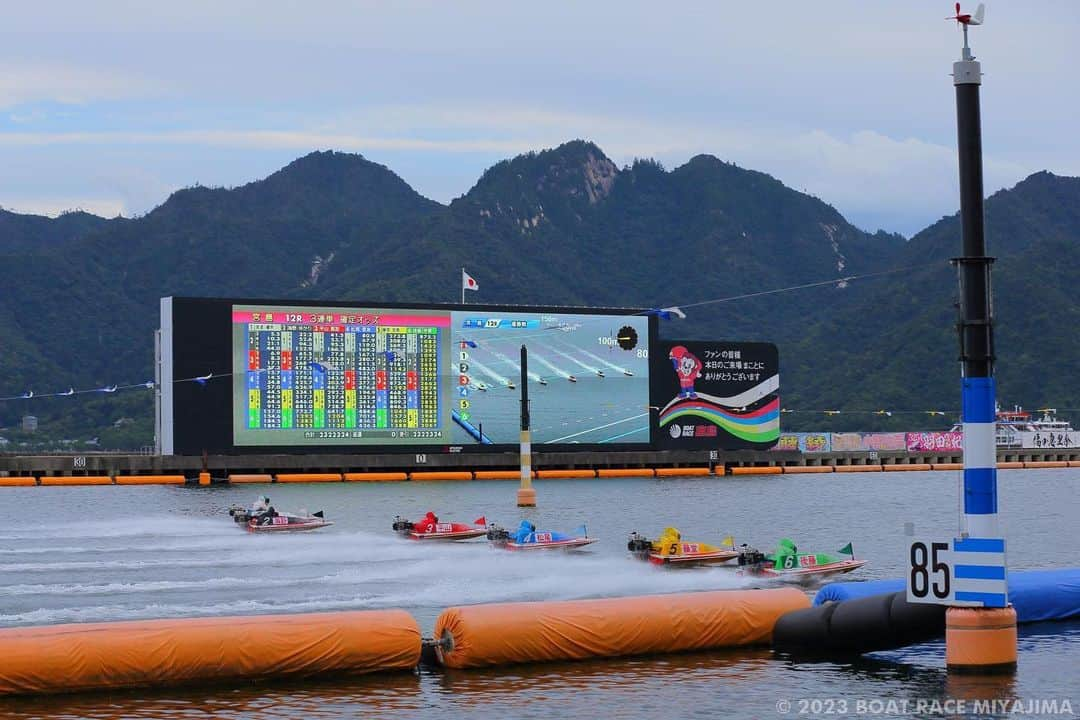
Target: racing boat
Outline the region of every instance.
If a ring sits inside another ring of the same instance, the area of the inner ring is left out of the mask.
[[[552,531],[537,531],[536,526],[528,521],[523,521],[517,530],[512,532],[493,524],[488,526],[487,537],[495,547],[503,548],[511,550],[564,549],[570,549],[592,544],[597,539],[588,537],[586,529],[584,525],[577,529],[573,535],[569,535]]]
[[[302,509],[298,514],[278,513],[269,503],[269,497],[260,497],[249,509],[235,504],[229,508],[229,513],[236,523],[244,525],[249,532],[271,532],[304,531],[313,530],[332,525],[332,521],[325,520],[323,510],[311,514]]]
[[[567,379],[570,382],[575,383],[577,382],[577,378],[573,375],[569,375],[568,374]]]
[[[416,540],[432,540],[453,541],[470,539],[482,536],[487,533],[486,520],[483,516],[475,520],[473,524],[446,522],[440,522],[438,518],[434,513],[429,511],[423,519],[413,522],[399,516],[395,517],[392,526],[394,530],[404,537]]]
[[[629,551],[639,558],[658,565],[679,566],[687,566],[722,563],[738,558],[739,553],[734,547],[734,541],[732,537],[725,538],[731,547],[726,548],[698,542],[685,542],[676,528],[667,527],[656,540],[650,540],[636,532],[631,534],[627,546]]]
[[[738,559],[741,574],[778,579],[793,582],[808,582],[814,579],[832,575],[848,573],[866,564],[865,560],[855,560],[851,543],[842,548],[839,552],[850,557],[846,558],[823,553],[800,553],[792,540],[785,538],[779,541],[777,551],[773,554],[765,554],[745,544],[740,547]]]

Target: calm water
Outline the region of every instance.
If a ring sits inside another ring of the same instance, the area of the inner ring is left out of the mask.
[[[450,605],[507,600],[559,599],[742,587],[746,582],[726,568],[666,571],[627,558],[624,538],[633,529],[650,535],[673,523],[687,539],[717,542],[726,534],[764,548],[789,535],[803,548],[832,552],[849,542],[871,563],[848,578],[900,577],[906,556],[905,522],[915,522],[917,535],[947,537],[957,525],[957,474],[940,472],[643,480],[539,481],[539,508],[525,512],[515,508],[514,482],[350,484],[205,488],[145,487],[3,488],[4,522],[0,529],[0,626],[164,617],[398,607],[412,611],[427,636],[439,611]],[[0,716],[21,718],[404,717],[435,713],[445,718],[490,711],[521,717],[782,717],[776,703],[791,701],[790,716],[854,715],[912,717],[915,702],[997,697],[1021,700],[1067,700],[1080,712],[1080,622],[1022,627],[1019,672],[1008,680],[967,680],[946,676],[940,642],[876,656],[854,664],[793,663],[756,650],[445,673],[431,672],[320,682],[241,684],[210,688],[0,701]],[[1011,568],[1076,566],[1080,552],[1075,519],[1080,516],[1080,470],[1002,471],[999,490]],[[509,526],[528,516],[542,529],[571,530],[584,522],[600,541],[582,553],[529,556],[491,550],[483,541],[433,547],[396,539],[389,527],[394,514],[417,516],[432,508],[444,519],[470,521],[480,515]],[[261,490],[282,510],[323,509],[336,525],[313,534],[268,537],[245,534],[224,513],[231,502],[249,503]]]

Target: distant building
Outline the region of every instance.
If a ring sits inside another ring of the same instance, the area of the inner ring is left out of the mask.
[[[36,416],[30,415],[26,415],[22,417],[21,425],[24,432],[35,432],[38,427],[38,420]]]

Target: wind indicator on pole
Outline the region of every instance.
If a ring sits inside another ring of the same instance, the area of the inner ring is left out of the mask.
[[[980,25],[984,23],[985,5],[981,3],[978,5],[974,14],[961,12],[961,6],[958,1],[955,5],[955,15],[944,18],[948,20],[956,20],[959,26],[962,28],[964,37],[963,60],[970,60],[973,58],[968,45],[968,39],[967,32],[969,26]]]

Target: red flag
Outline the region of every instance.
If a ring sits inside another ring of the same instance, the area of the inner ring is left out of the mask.
[[[482,516],[474,521],[474,525],[481,526],[485,526],[485,528],[487,524],[486,517]]]

